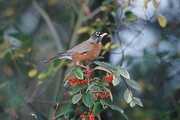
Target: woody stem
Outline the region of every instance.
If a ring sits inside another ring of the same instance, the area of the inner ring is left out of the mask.
[[[56,106],[53,116],[52,120],[55,120],[56,118],[56,113],[59,107],[59,106],[61,103],[63,99],[66,95],[68,90],[69,90],[70,86],[70,84],[64,93],[60,100],[56,105]]]

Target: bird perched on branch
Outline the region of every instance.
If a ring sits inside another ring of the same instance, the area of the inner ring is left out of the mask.
[[[64,52],[57,54],[57,56],[47,59],[48,60],[43,61],[43,63],[46,63],[52,60],[59,59],[67,59],[75,61],[77,65],[81,66],[80,64],[81,62],[85,62],[85,61],[89,62],[93,60],[100,54],[102,46],[102,43],[101,43],[104,36],[108,34],[107,33],[99,32],[95,32],[89,39],[77,45],[76,45],[73,47]]]

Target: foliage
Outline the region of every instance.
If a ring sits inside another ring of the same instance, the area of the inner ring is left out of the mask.
[[[41,119],[45,120],[55,118],[72,118],[85,120],[88,116],[91,120],[95,118],[104,120],[109,119],[117,120],[122,119],[146,119],[151,120],[155,119],[178,120],[180,119],[179,95],[180,89],[179,77],[180,73],[179,44],[180,35],[179,22],[179,1],[157,0],[62,0],[1,0],[0,9],[0,63],[1,67],[0,74],[0,119],[20,119],[24,120]],[[56,53],[64,51],[89,37],[95,31],[100,31],[107,32],[108,36],[104,39],[101,55],[95,60],[90,69],[85,69],[74,66],[74,63],[66,60],[56,60],[48,64],[43,64],[40,62],[57,54]]]
[[[72,104],[76,105],[76,103],[81,110],[81,106],[87,107],[87,111],[82,110],[83,114],[82,112],[79,117],[83,119],[89,119],[93,120],[97,117],[98,118],[100,118],[100,114],[101,112],[109,107],[114,110],[116,110],[122,114],[126,119],[128,119],[124,113],[124,112],[120,107],[108,104],[108,103],[103,100],[104,99],[110,98],[111,101],[113,101],[113,96],[110,88],[113,86],[114,87],[120,84],[122,84],[122,79],[126,84],[127,88],[124,94],[125,101],[130,104],[131,107],[134,107],[136,103],[137,105],[142,106],[142,104],[139,98],[133,97],[133,95],[129,87],[131,87],[139,90],[140,89],[138,83],[130,78],[129,73],[124,69],[118,66],[114,66],[111,64],[104,62],[96,61],[94,62],[97,66],[93,68],[90,68],[90,66],[86,66],[86,70],[85,68],[77,67],[73,68],[68,75],[66,75],[65,81],[64,81],[67,86],[67,84],[71,85],[72,89]],[[58,118],[60,117],[64,117],[68,119],[74,119],[69,116],[75,116],[73,115],[69,115],[73,113],[71,113],[63,112],[63,114],[61,113],[57,113],[57,111],[63,99],[59,100],[55,99],[56,107],[55,111],[54,112],[53,120]],[[101,71],[99,72],[105,71],[104,77],[97,77],[92,74],[98,72],[96,71]],[[76,111],[74,110],[78,108],[73,109],[73,108],[69,111]],[[64,95],[66,94],[68,93],[64,93]],[[58,114],[58,116],[55,115]]]

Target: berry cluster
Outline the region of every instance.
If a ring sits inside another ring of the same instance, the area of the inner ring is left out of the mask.
[[[94,93],[94,100],[97,100],[98,97],[102,98],[100,99],[104,98],[108,98],[110,96],[110,92],[108,91],[103,92],[105,93]]]
[[[84,113],[80,115],[81,120],[82,119],[91,120],[95,120],[95,117],[99,117],[99,114],[95,115],[92,113],[88,112],[84,112]]]
[[[105,76],[104,79],[106,82],[112,83],[113,79],[113,75],[111,74],[112,75]]]
[[[68,80],[72,87],[73,86],[74,86],[86,84],[89,82],[87,81],[91,82],[92,80],[92,78],[91,78],[88,80],[84,79],[86,80],[79,80],[75,77],[71,77],[73,78],[66,78],[66,80]]]

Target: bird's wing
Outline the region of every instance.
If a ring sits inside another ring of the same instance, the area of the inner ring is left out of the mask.
[[[89,39],[89,40],[83,42],[71,48],[65,52],[59,54],[60,56],[64,56],[65,55],[66,56],[67,54],[67,56],[75,54],[81,54],[86,53],[90,51],[92,47],[92,40]]]

